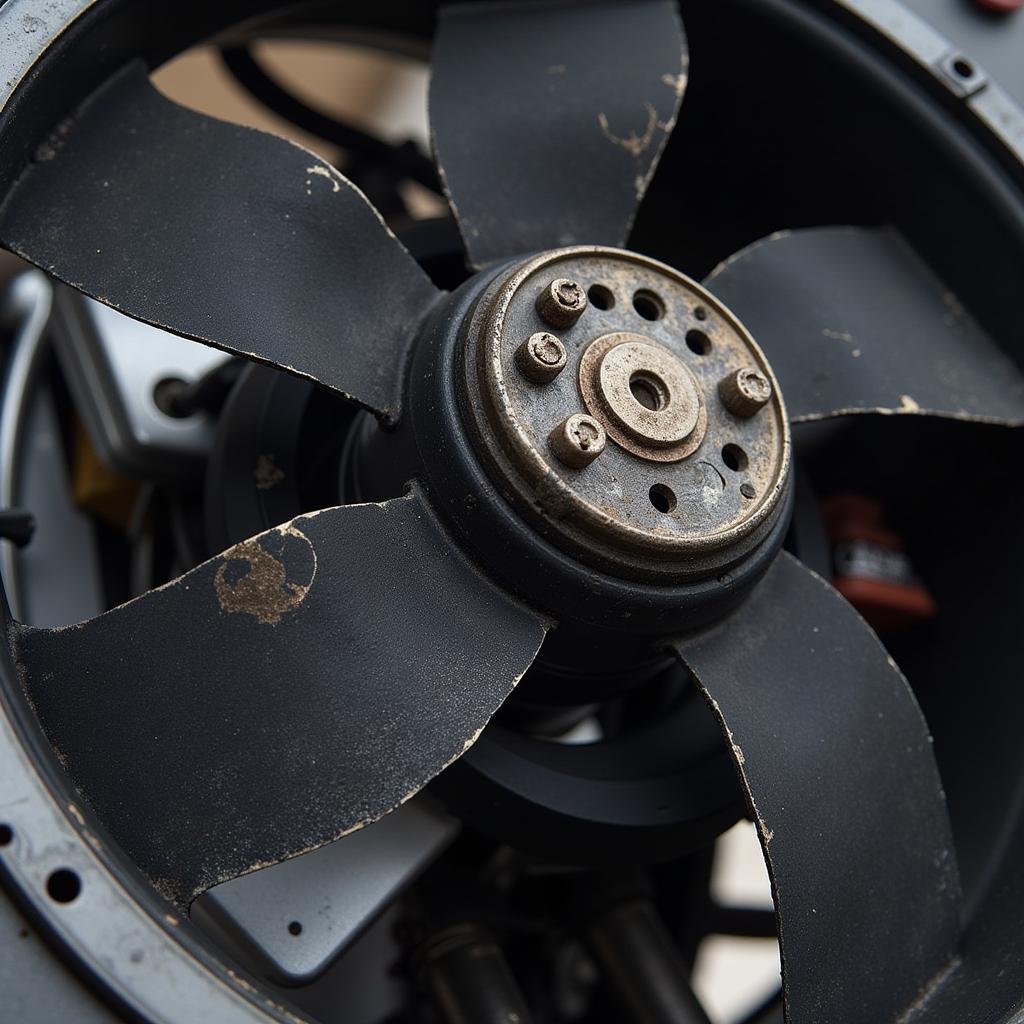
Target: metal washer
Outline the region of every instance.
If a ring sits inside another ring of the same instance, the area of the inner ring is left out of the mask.
[[[606,431],[623,449],[645,460],[659,462],[676,462],[694,453],[703,441],[707,426],[707,413],[699,382],[690,369],[663,345],[646,336],[627,332],[617,332],[594,339],[583,352],[578,365],[578,385],[582,399],[588,410],[601,421]],[[635,397],[634,390],[651,397],[646,403]]]

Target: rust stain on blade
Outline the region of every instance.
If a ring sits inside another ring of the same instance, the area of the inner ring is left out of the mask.
[[[220,606],[224,612],[250,614],[261,624],[274,625],[281,621],[282,616],[298,607],[307,597],[316,574],[316,553],[308,538],[290,523],[276,531],[280,535],[300,538],[308,547],[313,557],[313,569],[308,583],[303,584],[288,580],[289,573],[285,563],[271,554],[255,539],[244,541],[227,550],[215,575],[214,584]],[[244,562],[248,567],[244,575],[236,580],[229,579],[227,567],[236,562]]]

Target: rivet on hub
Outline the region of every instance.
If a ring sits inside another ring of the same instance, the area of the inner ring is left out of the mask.
[[[518,367],[525,377],[534,383],[545,384],[553,380],[566,366],[566,351],[561,341],[549,332],[538,332],[526,339],[515,352],[515,360]]]
[[[565,419],[549,435],[549,445],[560,462],[571,468],[582,468],[590,464],[604,451],[606,444],[606,434],[604,428],[596,419],[584,414],[574,414]]]
[[[538,297],[536,304],[537,311],[545,322],[554,327],[564,329],[572,326],[580,317],[587,307],[587,296],[582,286],[575,281],[561,278],[554,280],[543,289]]]
[[[746,367],[731,373],[720,381],[718,390],[721,401],[730,412],[741,418],[750,418],[770,401],[772,394],[771,384],[765,374],[754,368]]]

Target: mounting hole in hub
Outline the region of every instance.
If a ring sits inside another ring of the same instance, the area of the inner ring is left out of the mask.
[[[747,455],[743,449],[735,444],[731,443],[724,446],[721,453],[723,463],[730,470],[734,472],[739,472],[747,468],[749,461]]]
[[[652,291],[641,289],[636,292],[633,297],[633,305],[636,312],[644,319],[650,321],[658,321],[664,316],[665,308],[663,301],[657,294]]]
[[[46,890],[51,899],[58,903],[69,904],[77,898],[81,891],[81,881],[77,872],[67,868],[61,868],[52,872],[47,879]]]
[[[703,322],[707,319],[708,313],[705,307],[701,306],[697,306],[694,310],[694,315],[696,319]]]
[[[659,512],[663,514],[669,514],[674,511],[677,505],[677,500],[674,492],[667,486],[663,484],[655,484],[650,488],[649,495],[652,506]]]
[[[300,935],[304,929],[300,921],[294,920],[288,924],[288,931],[291,935],[296,936]]]
[[[701,330],[694,328],[687,331],[686,338],[686,343],[689,349],[694,353],[701,356],[706,355],[710,352],[712,346],[710,338]]]
[[[648,374],[639,371],[630,376],[629,387],[633,398],[643,407],[652,411],[658,411],[664,407],[665,403],[664,388]]]
[[[0,823],[0,848],[9,845],[13,840],[14,836],[14,832],[11,826],[5,823]]]
[[[613,293],[605,286],[596,282],[588,290],[588,299],[591,305],[600,310],[604,311],[612,309],[615,304],[615,298]]]

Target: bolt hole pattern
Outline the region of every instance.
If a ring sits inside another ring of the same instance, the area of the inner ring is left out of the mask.
[[[0,847],[4,847],[10,844],[13,840],[14,836],[14,832],[11,826],[5,823],[0,823]]]
[[[736,444],[731,443],[724,446],[721,452],[722,460],[726,467],[733,472],[740,472],[747,468],[749,461],[746,452]]]
[[[46,890],[51,899],[58,903],[67,904],[72,902],[79,896],[82,886],[80,877],[73,869],[62,868],[56,870],[49,875],[46,884]]]
[[[294,920],[288,924],[288,932],[293,936],[298,936],[302,933],[303,929],[301,922]]]
[[[605,311],[612,309],[615,304],[615,299],[614,295],[608,287],[598,283],[594,283],[587,292],[589,301],[594,307],[600,310]]]
[[[663,484],[655,484],[650,488],[649,495],[652,506],[659,512],[663,514],[670,514],[677,508],[677,501],[675,493],[667,486]]]
[[[636,312],[644,319],[648,321],[658,321],[665,315],[665,308],[663,300],[656,293],[642,288],[633,295],[633,305]]]
[[[695,354],[702,356],[707,355],[711,350],[712,345],[709,337],[701,330],[694,328],[687,331],[686,338],[687,347]]]

